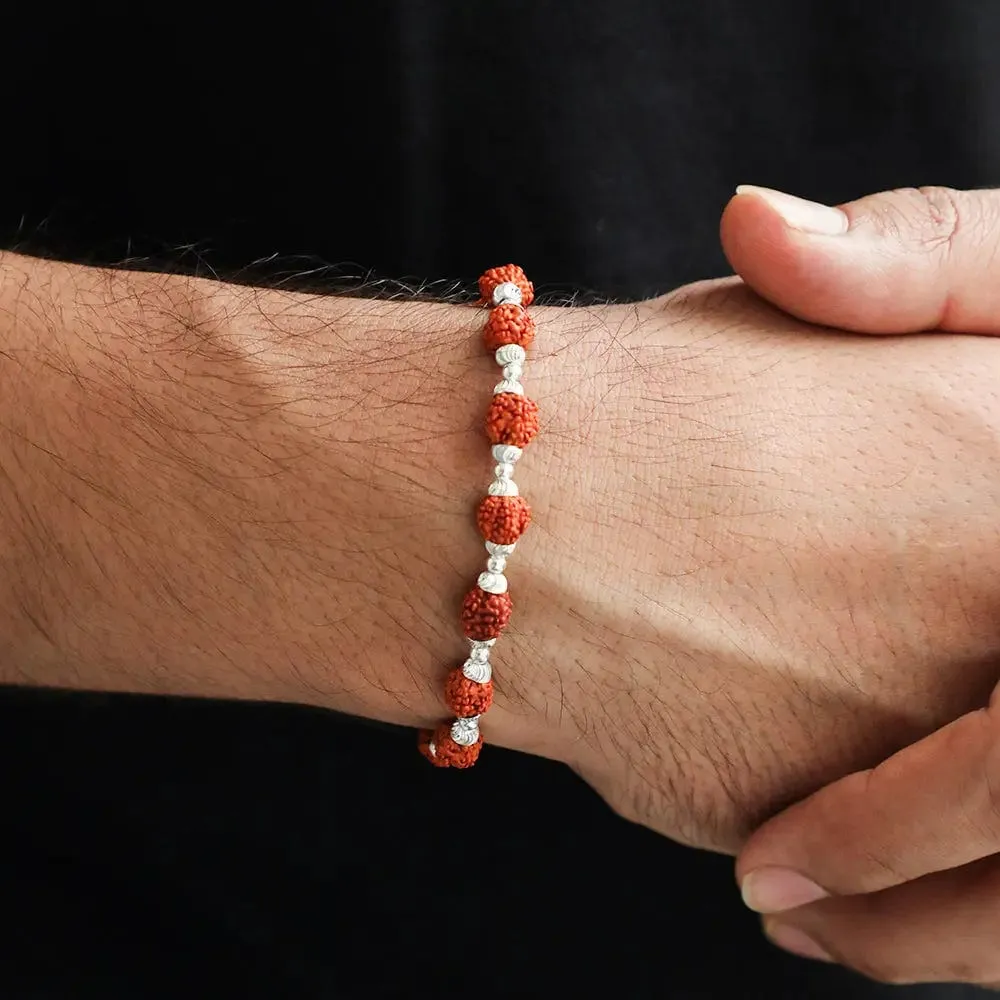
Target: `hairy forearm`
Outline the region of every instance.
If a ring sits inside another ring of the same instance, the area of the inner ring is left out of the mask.
[[[1000,641],[996,628],[995,343],[970,339],[878,342],[812,330],[770,311],[735,284],[719,281],[634,306],[533,310],[539,330],[525,385],[543,409],[543,430],[516,471],[536,517],[509,565],[516,614],[495,654],[495,701],[482,726],[487,741],[551,756],[575,767],[621,811],[690,842],[732,850],[749,824],[786,799],[872,761],[977,703]],[[497,369],[481,345],[482,312],[463,306],[311,296],[161,275],[94,270],[9,256],[0,263],[0,682],[298,701],[416,727],[445,717],[440,682],[466,655],[457,610],[485,555],[472,516],[493,466],[481,424]]]
[[[8,255],[0,258],[0,533],[3,537],[0,681],[77,687],[303,701],[412,725],[440,716],[439,680],[464,650],[454,617],[462,589],[480,562],[469,515],[488,471],[488,455],[478,427],[492,373],[475,334],[480,317],[468,307],[324,297],[240,287],[176,276],[96,270]]]
[[[481,422],[497,370],[481,344],[482,313],[464,306],[312,296],[156,274],[96,270],[8,255],[0,259],[0,470],[0,531],[5,541],[0,578],[0,682],[306,702],[410,726],[436,722],[445,714],[440,681],[466,654],[457,618],[462,595],[482,567],[484,554],[472,515],[492,468]],[[701,721],[684,708],[702,697],[688,679],[690,638],[673,609],[694,594],[686,579],[672,584],[659,568],[697,565],[699,538],[660,513],[654,493],[669,482],[679,508],[693,510],[696,499],[675,457],[690,434],[677,399],[706,389],[700,363],[684,370],[689,324],[662,324],[659,308],[534,309],[540,337],[528,373],[529,392],[542,404],[546,427],[517,473],[538,517],[510,567],[517,616],[497,655],[496,697],[483,730],[488,740],[582,764],[647,727],[652,713],[670,712],[669,737],[655,746],[660,758],[681,760],[689,776],[712,766],[694,739]],[[643,657],[653,648],[676,667],[658,680],[650,704]],[[635,615],[649,601],[631,590],[642,579],[664,590],[648,622]]]

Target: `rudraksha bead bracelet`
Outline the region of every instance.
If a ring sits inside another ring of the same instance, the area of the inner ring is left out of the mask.
[[[460,621],[471,650],[463,665],[450,671],[445,682],[445,702],[454,718],[432,730],[420,731],[420,750],[435,766],[467,768],[476,762],[483,744],[478,721],[493,701],[491,649],[512,615],[512,603],[505,574],[507,561],[530,520],[531,512],[513,480],[514,467],[539,429],[538,405],[526,397],[521,382],[527,349],[534,339],[534,322],[527,310],[534,298],[534,289],[521,268],[513,264],[488,270],[478,279],[482,304],[490,308],[483,335],[484,344],[502,368],[502,378],[494,388],[484,427],[491,445],[495,476],[478,508],[475,518],[488,554],[486,568],[462,602]]]

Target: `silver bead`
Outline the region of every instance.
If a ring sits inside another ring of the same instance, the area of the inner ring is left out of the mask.
[[[462,668],[463,675],[468,679],[476,683],[484,684],[490,681],[492,676],[492,669],[488,660],[480,662],[470,658],[465,661]]]
[[[491,453],[495,461],[499,463],[516,463],[522,455],[522,449],[516,446],[505,444],[492,445]]]
[[[515,551],[516,543],[504,544],[497,543],[487,540],[484,545],[491,556],[501,556],[508,557]]]
[[[524,395],[524,389],[522,385],[519,381],[505,379],[495,385],[493,392],[494,394],[507,393],[513,393],[519,395]]]
[[[519,496],[519,489],[517,485],[513,480],[506,478],[498,478],[489,484],[488,491],[489,495],[494,496]]]
[[[523,365],[517,364],[508,364],[503,367],[502,374],[504,380],[513,381],[519,381],[523,374],[524,370]]]
[[[432,741],[428,741],[428,751],[431,757],[436,757],[436,744]]]
[[[523,347],[518,344],[507,344],[498,348],[495,353],[495,359],[497,363],[502,366],[512,364],[523,364],[526,358],[526,353]]]
[[[451,729],[451,736],[454,742],[462,746],[469,746],[475,744],[479,738],[479,715],[465,718],[457,718],[453,723]]]
[[[494,574],[501,574],[505,571],[507,560],[506,556],[490,556],[487,561],[487,571]]]
[[[485,572],[478,575],[477,584],[479,588],[488,593],[500,595],[507,592],[508,584],[506,577],[502,574]]]
[[[521,305],[522,301],[522,295],[520,287],[512,282],[503,282],[496,286],[493,292],[492,301],[494,306],[498,306],[504,304],[512,304]]]
[[[489,652],[490,651],[489,647],[479,645],[475,645],[470,649],[469,660],[476,662],[483,663],[488,662]]]
[[[513,476],[514,470],[514,465],[510,463],[498,463],[494,468],[494,476],[498,479],[509,479]]]

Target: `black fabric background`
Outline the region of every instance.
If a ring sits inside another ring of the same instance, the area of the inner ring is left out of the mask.
[[[516,259],[544,290],[637,298],[727,271],[717,245],[717,216],[737,182],[762,183],[831,202],[896,185],[938,183],[964,187],[1000,184],[1000,5],[986,0],[819,4],[791,0],[638,2],[384,0],[366,3],[286,3],[225,14],[213,5],[59,7],[41,2],[4,12],[5,91],[0,169],[0,235],[4,246],[71,259],[180,269],[265,282],[328,261],[339,274],[472,281],[483,266]],[[415,755],[411,735],[294,707],[9,691],[0,694],[2,821],[0,825],[0,998],[17,999],[196,997],[478,997],[763,998],[972,997],[964,987],[894,990],[782,955],[766,945],[736,897],[729,860],[683,849],[617,819],[571,774],[552,764],[492,749],[472,774],[437,773]]]

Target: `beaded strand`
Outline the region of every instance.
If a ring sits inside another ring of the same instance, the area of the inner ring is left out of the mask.
[[[445,682],[445,702],[455,719],[420,733],[419,749],[435,766],[465,768],[475,764],[483,744],[478,722],[493,702],[491,648],[510,619],[513,607],[505,574],[507,561],[530,520],[531,512],[513,479],[514,467],[539,429],[538,405],[526,397],[521,382],[526,354],[534,339],[534,322],[527,310],[534,298],[533,286],[520,267],[512,264],[490,269],[478,279],[482,304],[491,307],[483,334],[484,344],[501,368],[501,380],[496,384],[484,424],[494,462],[494,478],[475,515],[487,552],[486,570],[478,575],[477,584],[464,597],[459,618],[471,649],[463,665],[450,671]]]

